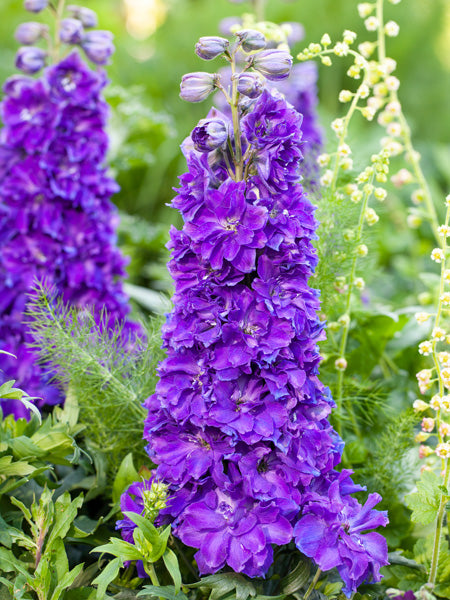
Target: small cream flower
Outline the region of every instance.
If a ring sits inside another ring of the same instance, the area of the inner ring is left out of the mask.
[[[394,21],[391,20],[386,23],[384,28],[385,32],[388,37],[395,37],[399,34],[400,28],[398,24]]]
[[[422,355],[427,356],[431,354],[432,350],[432,342],[428,340],[425,341],[420,343],[419,346],[419,353]]]
[[[444,251],[440,248],[434,248],[431,253],[431,259],[436,262],[441,263],[443,259],[444,261],[445,255]]]
[[[335,368],[340,371],[345,371],[348,365],[348,364],[345,358],[341,357],[342,358],[338,358],[335,362]]]
[[[339,101],[343,103],[349,102],[352,100],[353,94],[350,90],[341,90],[339,94]]]
[[[441,458],[446,459],[450,457],[450,443],[446,442],[442,443],[437,446],[435,451],[437,456]]]
[[[364,244],[359,244],[361,245],[357,246],[356,251],[357,255],[361,257],[366,257],[368,254],[368,247]]]
[[[413,408],[415,412],[423,412],[429,409],[429,405],[425,402],[419,399],[416,399],[413,403]]]
[[[379,19],[374,16],[369,16],[364,22],[365,26],[368,31],[375,31],[378,29],[379,25]]]

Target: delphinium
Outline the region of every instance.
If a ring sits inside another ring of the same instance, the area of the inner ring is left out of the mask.
[[[350,596],[363,581],[380,581],[379,568],[387,563],[386,542],[380,534],[366,531],[387,523],[386,514],[373,509],[381,497],[371,493],[364,507],[351,495],[363,488],[353,483],[349,471],[336,471],[344,444],[327,420],[334,402],[318,377],[319,354],[316,343],[324,337],[324,323],[318,319],[319,293],[307,284],[318,262],[312,242],[316,236],[314,209],[298,180],[301,152],[301,116],[277,91],[268,89],[261,77],[274,82],[288,76],[293,59],[285,50],[264,48],[264,36],[256,30],[236,31],[234,43],[219,37],[202,37],[196,46],[197,54],[206,61],[221,56],[231,64],[231,87],[225,87],[216,73],[194,72],[182,77],[181,98],[195,103],[203,100],[218,88],[229,102],[231,118],[213,108],[182,145],[188,167],[172,205],[181,212],[184,222],[183,230],[171,229],[169,270],[175,282],[174,307],[162,331],[167,357],[160,365],[156,393],[145,402],[149,414],[144,424],[149,456],[157,466],[153,477],[169,486],[167,508],[160,512],[160,523],[172,523],[174,535],[198,550],[195,556],[200,573],[214,573],[226,565],[252,577],[266,575],[273,559],[273,545],[285,545],[294,539],[301,552],[313,559],[321,572],[336,567],[345,583],[344,592]],[[247,53],[245,67],[239,72],[236,66],[237,51]]]
[[[17,53],[16,66],[24,75],[15,75],[5,82],[1,111],[3,127],[0,133],[0,312],[0,346],[18,358],[1,357],[0,371],[6,378],[15,379],[35,397],[43,397],[48,405],[62,401],[60,391],[49,382],[51,375],[36,363],[36,354],[27,347],[28,335],[23,321],[28,295],[35,280],[45,280],[46,285],[53,286],[66,302],[81,309],[87,305],[108,311],[109,327],[129,313],[128,299],[123,289],[126,261],[116,245],[117,212],[109,198],[119,189],[104,165],[108,144],[106,129],[108,107],[102,96],[107,80],[104,70],[96,66],[107,64],[114,49],[111,32],[95,30],[98,19],[92,10],[79,6],[67,6],[60,0],[56,6],[44,0],[27,0],[24,7],[33,13],[50,10],[55,16],[55,34],[51,35],[48,26],[34,21],[20,24],[14,37],[23,45]],[[4,402],[3,410],[22,413],[22,406]],[[124,344],[134,326],[124,327]],[[85,61],[86,56],[93,63],[94,69]]]

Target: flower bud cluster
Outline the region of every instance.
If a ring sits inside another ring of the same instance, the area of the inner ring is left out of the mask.
[[[113,36],[111,32],[103,30],[91,30],[98,25],[97,15],[92,9],[75,5],[68,5],[67,12],[71,15],[56,22],[58,39],[63,44],[80,46],[91,61],[98,65],[106,65],[114,52]],[[57,54],[58,48],[51,46],[48,26],[37,22],[26,22],[19,25],[15,33],[15,39],[23,46],[18,50],[16,58],[16,67],[29,76],[42,70],[46,64],[50,55],[55,62],[59,58]],[[41,12],[49,5],[48,0],[25,0],[24,6],[26,10],[36,13]],[[47,42],[47,50],[34,45],[40,41]]]
[[[128,300],[123,288],[126,261],[116,246],[117,213],[109,198],[118,190],[118,186],[108,175],[104,163],[108,147],[106,128],[108,108],[101,94],[106,82],[105,73],[90,71],[76,50],[67,57],[45,71],[44,75],[35,80],[24,76],[11,77],[4,86],[5,97],[1,105],[1,116],[4,126],[0,133],[0,203],[3,208],[0,214],[0,348],[16,355],[18,360],[2,356],[0,372],[4,378],[17,380],[34,397],[45,398],[47,403],[54,404],[62,400],[59,390],[51,383],[51,376],[36,362],[37,356],[25,346],[29,338],[24,325],[24,314],[28,295],[35,280],[44,280],[62,296],[65,302],[81,307],[88,305],[94,308],[100,325],[102,306],[108,310],[110,320],[107,327],[124,318],[129,311]],[[23,404],[2,402],[2,410],[20,415]],[[130,329],[125,328],[124,335],[128,336]]]

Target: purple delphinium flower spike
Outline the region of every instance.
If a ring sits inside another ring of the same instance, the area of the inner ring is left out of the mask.
[[[5,97],[0,107],[3,124],[0,135],[0,348],[17,355],[17,359],[1,355],[0,372],[5,379],[14,379],[32,396],[40,398],[38,405],[61,402],[60,392],[50,382],[51,375],[36,363],[36,355],[26,347],[27,336],[23,322],[28,293],[36,279],[43,279],[61,295],[65,301],[75,306],[89,306],[99,311],[104,306],[110,315],[110,327],[117,319],[122,321],[129,312],[128,299],[123,290],[126,260],[116,246],[117,211],[109,199],[119,189],[104,165],[108,144],[106,130],[108,108],[101,94],[106,84],[105,73],[90,70],[76,50],[62,61],[47,69],[40,78],[12,77],[4,87]],[[23,414],[22,405],[12,403],[4,410]],[[126,338],[134,326],[128,325],[123,332]]]
[[[273,544],[286,544],[292,540],[319,565],[323,562],[317,531],[328,531],[333,559],[325,564],[338,567],[349,593],[364,580],[379,580],[379,567],[386,563],[386,547],[382,536],[365,531],[386,523],[386,515],[372,509],[380,497],[372,494],[363,508],[350,494],[361,489],[352,482],[347,471],[341,475],[334,469],[341,459],[343,443],[327,421],[334,402],[318,378],[319,354],[317,344],[324,336],[323,325],[318,318],[319,293],[307,285],[318,261],[312,242],[317,237],[314,209],[299,183],[302,154],[301,116],[279,92],[266,90],[241,115],[244,180],[234,180],[230,175],[230,145],[199,153],[191,136],[181,145],[189,166],[172,205],[179,210],[185,223],[182,230],[171,229],[169,269],[175,283],[174,306],[162,331],[167,357],[159,366],[160,379],[155,394],[145,402],[148,412],[144,430],[150,458],[157,465],[156,476],[169,485],[171,497],[160,519],[172,523],[174,535],[197,550],[195,557],[201,573],[215,572],[226,565],[250,576],[265,576],[273,558]],[[227,116],[213,108],[209,116],[223,120],[234,144],[233,125]],[[333,499],[340,507],[333,509]]]

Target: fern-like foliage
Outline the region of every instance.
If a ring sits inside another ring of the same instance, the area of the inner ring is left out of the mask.
[[[81,310],[67,306],[56,294],[38,283],[31,295],[27,313],[27,324],[34,340],[32,345],[39,355],[40,359],[54,375],[54,379],[66,393],[66,404],[79,413],[79,421],[83,424],[86,447],[95,455],[104,455],[107,473],[113,477],[123,458],[131,451],[140,462],[148,462],[142,439],[145,411],[141,404],[154,390],[157,381],[156,366],[163,356],[159,333],[161,318],[150,318],[146,327],[146,336],[124,340],[123,326],[117,323],[113,330],[103,325],[110,321],[105,311],[99,317],[86,308]]]

